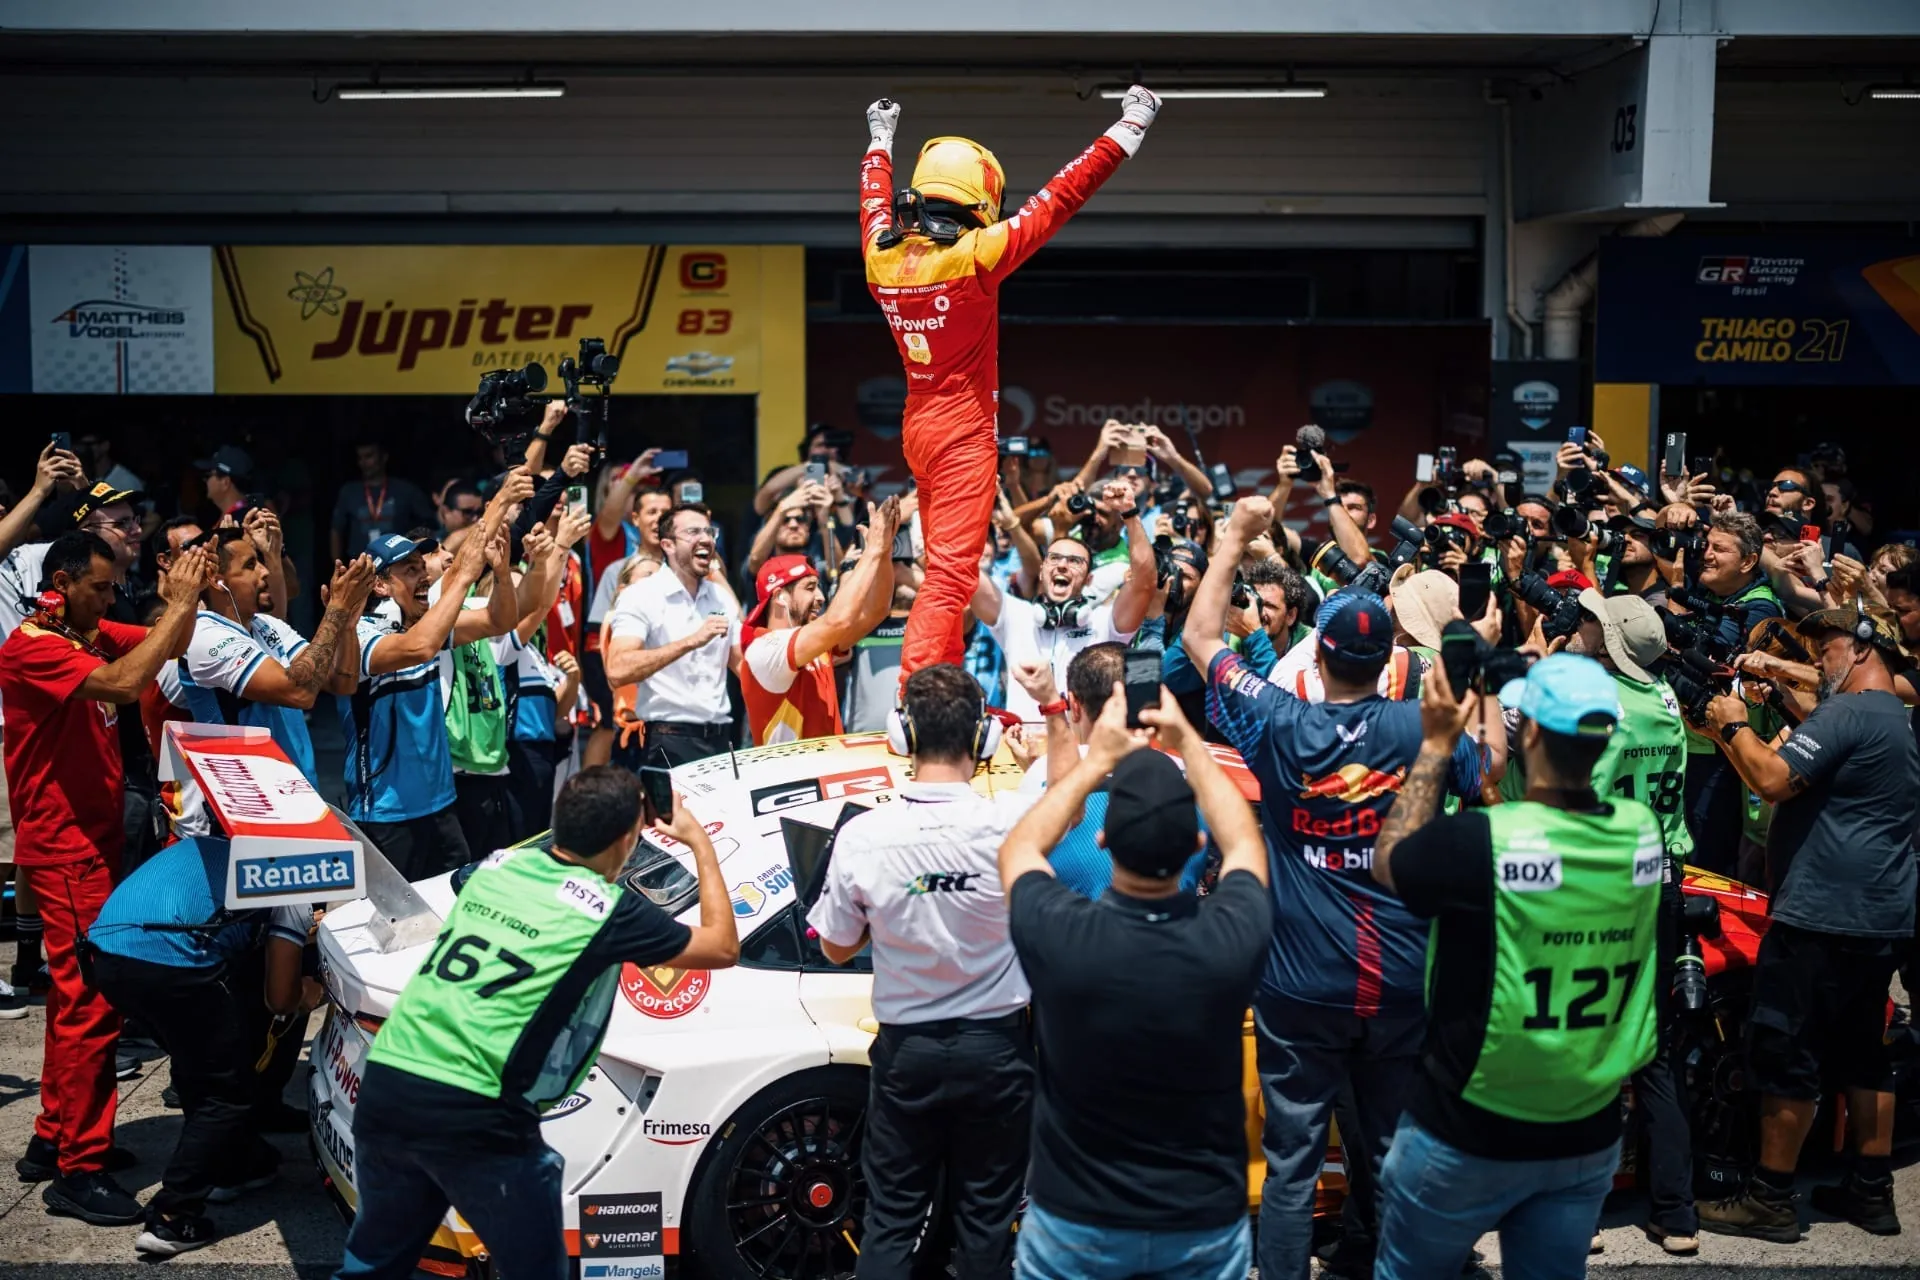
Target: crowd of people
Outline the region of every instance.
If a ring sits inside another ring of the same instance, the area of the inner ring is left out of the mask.
[[[1176,1246],[1213,1259],[1192,1274],[1240,1275],[1248,1264],[1238,1037],[1252,1007],[1265,1115],[1260,1274],[1309,1274],[1315,1183],[1336,1117],[1352,1186],[1332,1267],[1338,1274],[1438,1275],[1496,1226],[1542,1261],[1585,1250],[1622,1141],[1621,1081],[1648,1133],[1649,1230],[1675,1253],[1697,1249],[1700,1230],[1797,1240],[1792,1177],[1823,1090],[1846,1090],[1853,1166],[1815,1205],[1877,1232],[1897,1229],[1889,1187],[1893,1106],[1882,1010],[1915,928],[1915,645],[1920,645],[1920,555],[1878,526],[1833,446],[1759,479],[1701,458],[1615,466],[1593,432],[1568,439],[1546,492],[1522,492],[1515,458],[1438,462],[1389,519],[1312,434],[1279,452],[1271,493],[1244,496],[1155,426],[1112,422],[1070,474],[1043,438],[1001,440],[990,533],[978,553],[960,660],[901,673],[907,621],[928,569],[917,491],[878,495],[847,434],[822,425],[760,486],[728,561],[726,521],[648,450],[623,465],[570,438],[565,405],[552,406],[515,466],[424,490],[388,472],[386,451],[368,442],[331,515],[332,570],[307,587],[240,445],[199,459],[206,502],[168,516],[99,438],[43,450],[34,480],[0,517],[0,678],[17,946],[0,1017],[48,1005],[41,1113],[19,1167],[54,1211],[102,1224],[144,1222],[143,1249],[166,1254],[213,1238],[206,1210],[272,1177],[271,1134],[302,1124],[278,1097],[321,989],[300,971],[312,919],[285,910],[192,938],[132,926],[211,914],[202,867],[226,834],[192,785],[161,787],[155,764],[168,720],[259,726],[409,880],[455,869],[552,827],[569,776],[600,806],[571,849],[590,862],[641,828],[607,774],[832,733],[890,731],[915,764],[909,801],[845,827],[813,922],[832,960],[873,947],[877,1040],[862,1274],[900,1274],[941,1177],[956,1187],[962,1274],[1005,1274],[1023,1193],[1022,1274],[1148,1274]],[[1747,1022],[1750,1079],[1764,1096],[1753,1176],[1736,1196],[1695,1204],[1684,1065],[1673,1057],[1683,861],[1773,891]],[[143,1207],[116,1182],[112,1130],[122,1019],[170,1053],[187,1129],[156,1195]],[[967,783],[1002,737],[1030,775],[1018,801],[980,801]],[[1219,772],[1207,742],[1234,747],[1261,788],[1256,815]],[[323,773],[311,725],[324,716],[331,694],[344,763]],[[918,875],[979,872],[965,893],[898,893]],[[1164,695],[1123,723],[1143,656]],[[1558,893],[1508,895],[1507,874],[1548,876]],[[654,928],[644,950],[669,959],[695,944]],[[1521,1003],[1537,1044],[1496,1034]],[[1612,938],[1544,950],[1540,937]],[[1563,1038],[1593,1024],[1589,1055]]]

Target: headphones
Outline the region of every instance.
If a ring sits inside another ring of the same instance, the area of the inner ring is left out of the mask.
[[[1049,629],[1073,628],[1080,624],[1079,612],[1086,604],[1085,595],[1077,595],[1068,600],[1059,602],[1049,601],[1038,601],[1043,617],[1043,625]]]
[[[901,705],[889,712],[887,723],[887,739],[890,750],[896,754],[910,757],[917,754],[919,744],[915,727],[903,699]],[[973,759],[982,762],[990,760],[996,753],[1002,738],[1002,725],[999,719],[988,713],[984,699],[980,703],[979,716],[971,744]]]

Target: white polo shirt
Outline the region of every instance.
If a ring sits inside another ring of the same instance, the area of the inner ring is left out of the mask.
[[[1266,677],[1268,681],[1309,702],[1324,702],[1325,688],[1315,657],[1319,632],[1311,631],[1281,656]],[[1383,696],[1391,696],[1395,662],[1390,660],[1382,669],[1378,682],[1378,692]],[[1396,656],[1408,651],[1396,644],[1393,651]]]
[[[988,629],[1004,651],[1009,672],[1017,664],[1048,662],[1052,666],[1057,687],[1066,688],[1068,667],[1074,656],[1095,643],[1131,641],[1134,631],[1117,631],[1113,621],[1114,608],[1111,603],[1081,608],[1073,626],[1055,628],[1046,626],[1043,606],[1003,592],[999,619]],[[1008,679],[1005,709],[1027,723],[1041,721],[1038,703],[1015,681]]]
[[[966,785],[909,783],[895,801],[852,819],[839,831],[820,898],[808,914],[808,923],[835,946],[850,947],[868,930],[873,944],[873,1010],[880,1023],[897,1025],[961,1018],[989,1019],[1025,1007],[1031,992],[1010,940],[1007,906],[998,871],[998,854],[1005,837],[1036,797],[1007,794],[988,800]]]
[[[626,639],[636,641],[645,649],[658,649],[695,632],[708,616],[724,616],[731,622],[729,629],[639,683],[635,712],[644,720],[723,725],[731,720],[726,684],[730,646],[740,635],[739,606],[732,596],[707,579],[700,580],[698,593],[690,596],[677,573],[667,567],[621,591],[606,619],[610,645]]]

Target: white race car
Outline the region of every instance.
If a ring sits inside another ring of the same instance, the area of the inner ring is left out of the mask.
[[[673,770],[674,781],[712,836],[743,939],[739,967],[719,972],[626,966],[599,1062],[579,1089],[544,1118],[544,1138],[564,1157],[567,1239],[583,1280],[645,1280],[666,1274],[665,1255],[690,1256],[714,1280],[818,1280],[853,1275],[864,1200],[859,1154],[873,1021],[867,957],[843,968],[827,963],[805,925],[798,893],[821,866],[835,824],[851,806],[891,803],[906,776],[906,761],[889,753],[882,734],[808,740],[717,757]],[[329,1182],[350,1211],[354,1205],[352,1116],[367,1048],[452,904],[456,890],[448,874],[407,887],[369,850],[371,896],[328,913],[318,939],[331,1008],[310,1055],[313,1144]],[[673,915],[697,920],[697,885],[685,847],[649,833],[622,878]],[[455,1276],[469,1269],[485,1247],[452,1212],[422,1265]],[[1262,1176],[1259,1100],[1248,1039],[1250,1182],[1255,1205]],[[1006,748],[974,781],[983,794],[1017,788],[1022,772]],[[1321,1213],[1337,1207],[1340,1181],[1336,1154],[1322,1183]]]

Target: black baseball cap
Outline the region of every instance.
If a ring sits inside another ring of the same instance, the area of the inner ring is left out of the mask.
[[[86,490],[62,493],[46,503],[37,514],[35,523],[38,530],[50,537],[78,528],[92,511],[119,503],[138,503],[144,500],[145,494],[139,490],[119,489],[102,480]]]
[[[210,457],[195,460],[194,467],[202,473],[218,473],[237,480],[250,476],[253,471],[254,463],[248,451],[234,445],[222,445],[215,449]]]
[[[1178,875],[1196,850],[1199,822],[1193,791],[1179,767],[1167,756],[1156,750],[1140,749],[1122,758],[1109,780],[1109,799],[1104,831],[1105,846],[1116,864],[1140,876],[1165,880]]]

